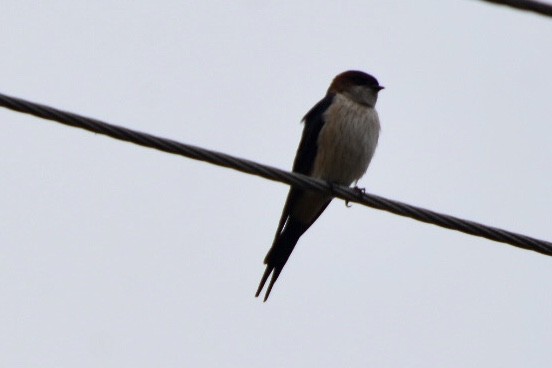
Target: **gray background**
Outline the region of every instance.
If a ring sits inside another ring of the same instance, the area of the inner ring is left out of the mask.
[[[144,148],[2,109],[0,113],[0,366],[5,367],[240,367],[340,367],[545,367],[552,360],[552,261],[543,255],[443,229],[356,205],[349,209],[336,200],[300,242],[266,304],[253,297],[288,188],[284,185]],[[3,1],[0,7],[0,91],[132,128],[289,169],[301,134],[300,117],[324,95],[333,75],[350,68],[373,73],[385,87],[378,104],[383,129],[378,150],[366,177],[360,182],[369,192],[544,239],[551,240],[552,20],[476,1],[422,1],[259,2]]]

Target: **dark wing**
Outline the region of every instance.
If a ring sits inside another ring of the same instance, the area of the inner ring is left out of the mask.
[[[304,128],[301,140],[295,158],[292,171],[298,173],[306,175],[310,175],[314,165],[318,147],[317,143],[319,134],[324,124],[323,114],[331,104],[335,95],[330,93],[321,100],[306,114],[302,120],[304,123]],[[294,200],[303,190],[291,187],[283,209],[280,221],[275,236],[275,240],[279,236],[290,213],[290,205]]]
[[[288,195],[274,239],[272,246],[265,258],[264,262],[267,266],[255,295],[258,296],[262,290],[269,276],[272,272],[272,276],[263,301],[266,301],[279,275],[292,252],[300,236],[305,232],[324,210],[329,203],[331,199],[328,200],[319,213],[310,223],[306,224],[300,222],[290,217],[291,207],[302,194],[304,190],[291,187]],[[320,101],[307,113],[303,119],[305,125],[302,136],[293,166],[293,172],[310,175],[314,165],[318,147],[318,136],[324,124],[323,114],[333,101],[334,95],[329,93],[325,98]]]
[[[329,108],[334,98],[335,94],[327,94],[324,98],[317,103],[303,118],[304,128],[301,140],[293,166],[293,171],[303,174],[309,175],[312,170],[317,150],[317,144],[318,136],[324,124],[323,114]]]

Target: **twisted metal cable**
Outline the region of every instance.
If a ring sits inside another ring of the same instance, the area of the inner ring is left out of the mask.
[[[450,229],[504,243],[552,256],[552,243],[523,235],[450,216],[385,198],[343,186],[335,185],[303,175],[286,171],[240,158],[136,131],[42,105],[0,94],[0,106],[64,124],[102,134],[118,139],[144,146],[225,167],[271,180],[281,182],[304,189],[324,192],[347,201],[361,204],[398,215]]]
[[[540,1],[526,0],[481,0],[483,1],[495,4],[508,6],[515,8],[519,10],[531,11],[545,16],[552,16],[552,4],[546,3]]]

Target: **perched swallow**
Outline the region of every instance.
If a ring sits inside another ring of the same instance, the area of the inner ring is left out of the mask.
[[[374,154],[380,131],[380,123],[375,107],[379,91],[384,89],[373,76],[360,71],[347,71],[336,76],[333,80],[325,97],[314,106],[303,118],[304,128],[293,166],[293,171],[332,183],[349,186],[360,179],[366,171]],[[272,246],[263,261],[267,265],[256,293],[256,298],[260,294],[268,278],[273,273],[264,298],[265,302],[300,237],[315,222],[331,201],[332,197],[325,194],[291,187],[289,192]]]

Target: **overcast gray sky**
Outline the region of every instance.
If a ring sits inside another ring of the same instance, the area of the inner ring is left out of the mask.
[[[349,209],[337,199],[300,241],[267,303],[253,297],[287,192],[288,186],[0,109],[0,367],[340,367],[545,367],[552,361],[552,259],[536,253],[447,230],[356,205]],[[552,19],[470,0],[313,2],[188,1],[4,1],[0,7],[0,91],[135,129],[243,157],[289,170],[302,131],[301,116],[323,96],[335,73],[357,68],[375,75],[386,88],[377,103],[383,130],[373,163],[360,185],[376,194],[548,240],[552,239],[551,102]]]

